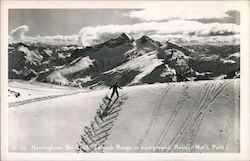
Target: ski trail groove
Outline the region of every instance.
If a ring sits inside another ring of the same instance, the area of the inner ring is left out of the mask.
[[[184,130],[188,127],[184,125],[187,123],[188,119],[190,119],[190,118],[195,111],[195,109],[193,112],[191,111],[186,118],[180,129],[177,133],[172,140],[171,140],[169,145],[171,145],[174,141],[175,143],[176,138],[178,140],[176,142],[181,138],[179,137],[177,138],[178,134],[182,135],[184,131]],[[201,100],[199,97],[200,103],[197,102],[194,103],[196,104],[201,104],[202,101],[203,102],[204,97],[205,99],[205,94],[206,94],[207,90],[205,90],[205,93],[202,97]],[[204,86],[205,88],[207,86],[207,82]],[[203,90],[200,90],[201,93]],[[160,144],[162,143],[157,143]],[[198,96],[200,97],[200,95]]]
[[[55,95],[40,97],[26,100],[15,102],[9,103],[9,108],[22,105],[31,103],[45,100],[56,98],[66,96],[72,95],[80,93],[84,93],[87,91],[79,91],[81,92],[76,92],[64,94]]]
[[[183,104],[186,99],[187,96],[188,98],[187,88],[189,86],[184,86],[184,90],[183,94],[184,96],[180,101],[179,99],[178,104],[175,110],[168,121],[166,123],[155,145],[157,146],[161,146],[162,143],[166,136],[166,135],[168,132],[171,126],[174,121],[175,118]]]
[[[229,137],[232,131],[233,126],[233,122],[236,117],[235,118],[235,113],[238,108],[240,107],[238,107],[239,105],[239,101],[240,103],[239,99],[238,94],[239,96],[239,92],[237,87],[239,87],[238,83],[239,85],[239,82],[238,81],[234,81],[234,106],[231,112],[230,117],[227,124],[226,134],[223,146],[224,148],[223,147],[223,152],[225,152],[228,140]]]
[[[204,105],[202,109],[204,110],[200,113],[202,114],[199,113],[199,116],[195,117],[198,118],[198,122],[196,119],[192,124],[192,125],[189,137],[188,142],[187,144],[191,146],[192,146],[195,139],[199,130],[200,126],[205,115],[207,110],[207,107],[214,101],[217,96],[221,93],[228,83],[224,83],[220,85],[219,86],[218,90],[217,88],[213,88],[209,94],[207,100]],[[215,87],[215,85],[212,86]],[[213,99],[210,99],[211,98]]]
[[[195,109],[189,113],[182,125],[178,132],[176,134],[170,142],[170,144],[169,145],[173,147],[180,138],[180,137],[185,138],[186,138],[187,132],[185,134],[184,132],[188,126],[191,118],[195,113],[196,111],[196,109]],[[204,94],[203,93],[201,100],[199,97],[200,101],[198,104],[198,110],[200,106],[203,102],[203,101],[207,94],[207,90],[206,89]],[[209,84],[207,82],[202,89],[205,89],[209,88]],[[203,91],[204,90],[199,91],[202,93]],[[170,149],[169,153],[171,151]],[[196,107],[195,105],[194,107]]]
[[[192,146],[196,137],[203,119],[206,113],[207,109],[207,108],[217,97],[223,90],[228,84],[228,82],[222,82],[224,83],[217,85],[219,86],[218,88],[216,84],[214,85],[209,85],[205,88],[202,88],[206,91],[205,92],[200,102],[200,104],[198,107],[198,111],[196,112],[194,111],[190,113],[180,129],[171,141],[169,145],[171,147],[169,151],[167,152],[171,152],[172,151],[174,146],[179,142],[184,142],[184,144],[191,146]],[[164,150],[164,152],[166,151],[168,150]]]
[[[192,132],[195,132],[191,135],[190,140],[190,145],[192,146],[195,139],[199,130],[200,126],[205,115],[207,110],[207,108],[216,98],[223,90],[228,84],[229,83],[224,83],[220,85],[219,84],[219,88],[214,88],[215,89],[210,92],[213,94],[209,95],[211,97],[208,97],[213,99],[210,100],[209,98],[208,101],[204,106],[205,106],[201,116],[200,117],[199,121],[195,122],[194,125],[193,124],[195,130]],[[215,87],[215,85],[213,86]]]
[[[150,119],[150,121],[149,125],[145,131],[143,135],[139,141],[137,145],[137,147],[139,147],[143,144],[144,140],[147,136],[150,131],[155,120],[158,114],[158,112],[163,102],[163,101],[167,94],[171,86],[172,85],[168,85],[165,90],[164,93],[159,102],[155,108],[153,113]],[[140,151],[140,148],[137,150]]]

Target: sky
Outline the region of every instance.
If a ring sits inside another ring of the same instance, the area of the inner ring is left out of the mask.
[[[229,5],[213,6],[211,3],[211,6],[200,6],[192,7],[184,5],[180,6],[168,6],[143,8],[119,9],[9,9],[9,42],[39,42],[47,44],[62,45],[72,45],[89,46],[104,42],[119,35],[124,32],[132,36],[136,39],[146,35],[157,41],[164,43],[168,41],[183,45],[198,44],[238,44],[240,36],[240,13],[236,6]]]

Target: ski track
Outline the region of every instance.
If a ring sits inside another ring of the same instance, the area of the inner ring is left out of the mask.
[[[209,84],[209,82],[205,83],[203,87],[201,88],[200,93],[201,98],[199,98],[199,102],[196,101],[193,106],[194,108],[187,116],[179,130],[178,130],[176,134],[170,142],[169,145],[171,147],[168,151],[168,153],[172,151],[174,146],[181,143],[181,144],[185,144],[191,146],[192,146],[198,132],[203,119],[207,111],[208,107],[217,97],[223,90],[228,84],[228,82],[219,83],[213,84],[215,85]],[[179,101],[177,106],[175,110],[168,121],[166,123],[159,137],[156,142],[155,146],[161,146],[165,144],[164,141],[171,126],[174,121],[175,117],[179,111],[187,97],[188,97],[187,87],[184,87],[184,91],[183,93],[184,97]],[[158,152],[162,152],[162,150],[155,150]],[[167,152],[167,148],[166,150],[163,150],[163,152]],[[197,106],[198,104],[198,108],[196,108]]]
[[[237,86],[238,87],[239,87],[238,83],[239,83],[238,81],[234,81],[234,93],[235,91],[234,96],[234,108],[232,109],[230,117],[228,121],[226,130],[226,134],[223,146],[224,147],[222,151],[223,152],[225,152],[227,143],[228,141],[228,139],[232,131],[233,125],[233,120],[235,113],[235,112],[239,107],[238,108],[239,104],[240,101],[238,97],[239,93]]]
[[[173,139],[171,140],[170,145],[172,148],[167,152],[171,152],[174,146],[180,142],[181,142],[187,145],[192,146],[198,132],[203,119],[206,113],[207,109],[207,108],[217,97],[223,90],[228,84],[228,82],[224,82],[222,83],[217,83],[213,85],[209,85],[206,87],[205,88],[206,84],[204,85],[205,93],[202,98],[202,99],[198,108],[198,112],[195,112],[196,110],[189,114],[186,120],[183,124],[183,125]],[[214,88],[218,85],[216,84],[220,84],[218,86],[220,87],[216,88]],[[164,153],[166,151],[165,149]]]
[[[33,89],[35,88],[31,89],[33,88],[21,87],[15,86],[11,86],[11,88],[20,89],[24,89],[32,91],[37,91],[41,92],[41,89]]]
[[[188,86],[186,85],[184,85],[183,93],[184,97],[180,98],[179,102],[178,100],[178,105],[177,105],[175,110],[171,116],[169,120],[168,119],[160,135],[155,144],[157,147],[161,146],[161,145],[167,134],[171,126],[174,121],[175,118],[179,111],[182,107],[183,103],[189,99],[189,96],[187,90],[188,90]]]
[[[176,107],[170,117],[166,122],[161,131],[159,136],[156,140],[155,146],[158,147],[163,146],[170,147],[170,149],[156,149],[156,152],[167,152],[169,153],[174,151],[174,145],[186,145],[192,147],[198,133],[204,117],[207,113],[208,108],[213,102],[221,93],[230,82],[224,81],[222,82],[217,82],[214,84],[207,82],[202,86],[198,92],[198,96],[195,101],[195,99],[190,97],[188,90],[188,85],[186,84],[183,85],[183,89],[182,96],[180,96]],[[127,94],[122,94],[121,96],[110,104],[110,111],[107,115],[102,118],[97,113],[94,118],[90,125],[84,127],[84,132],[81,136],[81,140],[80,143],[77,143],[77,152],[103,152],[103,147],[105,147],[105,142],[110,134],[110,131],[114,125],[115,120],[117,120],[122,105],[127,98]],[[167,144],[167,136],[170,129],[173,124],[178,113],[183,106],[185,102],[190,100],[188,99],[194,99],[193,109],[188,113],[185,119],[176,133],[171,139]],[[220,151],[225,152],[228,140],[233,128],[233,119],[237,109],[239,108],[239,101],[240,101],[238,97],[239,93],[238,87],[239,81],[234,81],[234,107],[229,115],[231,116],[227,122],[223,144],[225,148]],[[158,104],[156,105],[148,125],[136,146],[140,147],[143,143],[151,130],[151,129],[156,122],[155,121],[158,115],[164,100],[166,97],[171,87],[171,84],[165,88],[164,93],[160,99]],[[9,103],[9,108],[44,100],[86,92],[88,91],[78,91],[78,92],[56,95],[42,97],[30,99],[17,102]],[[99,109],[103,113],[108,106],[104,103],[104,99],[102,103],[99,104]],[[196,149],[191,149],[189,150],[183,150],[186,152],[201,152]],[[141,152],[140,148],[136,152]]]
[[[31,99],[15,102],[9,103],[9,108],[18,106],[31,103],[45,100],[56,98],[66,96],[72,95],[80,93],[84,93],[87,91],[80,91],[71,93],[63,94],[55,95],[40,97]]]
[[[97,152],[102,153],[105,146],[105,142],[110,134],[110,131],[114,125],[114,121],[117,120],[118,114],[119,116],[119,111],[121,111],[121,107],[124,102],[127,98],[127,94],[123,94],[118,98],[108,107],[108,104],[104,109],[103,107],[105,104],[103,99],[103,103],[100,104],[95,116],[94,117],[94,121],[91,121],[91,123],[90,127],[85,125],[84,129],[84,133],[81,135],[81,139],[80,143],[77,143],[77,147],[76,151],[79,152]],[[107,109],[111,110],[107,113],[106,111]],[[101,110],[101,116],[100,113],[99,113]]]
[[[146,138],[150,131],[157,116],[160,108],[163,102],[163,101],[167,94],[171,86],[172,85],[168,85],[166,88],[164,93],[162,97],[161,98],[161,99],[155,108],[150,120],[149,126],[148,126],[143,135],[139,141],[137,145],[137,147],[140,147],[143,143],[145,138]],[[140,149],[137,150],[140,151]]]

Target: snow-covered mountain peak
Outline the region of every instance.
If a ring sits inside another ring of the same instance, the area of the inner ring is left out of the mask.
[[[162,44],[145,35],[137,39],[125,33],[121,33],[120,35],[100,44],[83,48],[74,45],[70,45],[65,47],[42,45],[33,45],[18,43],[9,44],[9,79],[18,79],[29,80],[34,78],[38,81],[60,84],[93,88],[100,86],[107,86],[111,85],[113,80],[118,80],[123,85],[129,85],[149,83],[181,81],[191,80],[211,79],[205,76],[201,78],[202,72],[212,72],[211,78],[222,74],[226,75],[231,72],[230,78],[233,78],[235,71],[239,73],[240,55],[239,47],[234,47],[226,46],[218,48],[205,46],[204,51],[206,52],[196,52],[196,47],[182,46],[176,44],[168,41],[164,44]]]
[[[100,49],[106,46],[106,47],[111,48],[117,47],[123,45],[127,43],[127,44],[131,44],[131,46],[134,41],[134,38],[131,36],[127,34],[123,33],[121,35],[115,38],[109,40],[103,43],[99,44],[95,46],[94,47],[94,48],[99,49]]]
[[[165,45],[160,48],[163,49],[173,49],[178,50],[185,54],[187,56],[189,56],[191,53],[187,48],[183,47],[177,45],[172,42],[167,41]]]
[[[157,47],[163,46],[162,45],[160,42],[156,41],[145,35],[144,35],[139,39],[138,40],[141,44],[150,43]]]
[[[135,41],[136,46],[139,52],[143,54],[144,53],[151,52],[155,50],[160,49],[158,48],[162,46],[163,45],[159,42],[155,41],[147,36],[145,35]]]
[[[131,36],[125,33],[123,33],[118,37],[120,38],[128,40],[132,42],[134,41],[134,38]]]
[[[165,48],[170,49],[176,49],[181,48],[181,47],[172,42],[167,41],[165,45],[164,44]]]
[[[240,56],[240,52],[236,52],[236,53],[230,55],[225,59],[237,59],[238,58],[239,60]]]
[[[141,42],[141,43],[148,42],[152,42],[153,40],[149,37],[145,35],[144,35],[140,38]]]

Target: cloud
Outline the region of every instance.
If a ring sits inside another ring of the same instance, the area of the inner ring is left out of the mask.
[[[228,16],[226,13],[222,12],[206,12],[199,10],[193,10],[193,8],[191,13],[189,8],[189,10],[182,10],[171,8],[167,9],[150,8],[146,9],[138,11],[133,11],[126,15],[132,18],[136,18],[142,21],[157,21],[168,20],[179,19],[190,20],[194,19],[211,18],[223,18]]]
[[[25,25],[21,25],[23,26],[20,26],[10,32],[10,42],[18,42],[35,43],[40,43],[50,45],[61,45],[59,46],[65,45],[63,46],[72,45],[81,45],[81,40],[79,35],[63,36],[64,35],[46,36],[37,36],[33,37],[24,35],[29,31],[29,26]]]
[[[10,32],[10,37],[11,41],[15,41],[19,42],[17,41],[21,41],[23,40],[25,36],[24,36],[26,32],[30,31],[29,30],[29,27],[27,25],[23,25],[21,26],[20,26]]]
[[[235,35],[231,36],[211,36],[205,37],[193,36],[183,35],[179,34],[181,35],[155,35],[150,37],[156,40],[161,40],[165,42],[167,40],[168,40],[177,44],[182,45],[198,45],[196,44],[203,45],[232,45],[239,44],[240,42],[240,34]]]
[[[230,22],[240,25],[240,12],[236,10],[230,10],[225,13],[228,14],[230,16],[228,20]]]
[[[28,40],[35,42],[38,42],[44,44],[55,45],[60,46],[77,45],[81,45],[81,41],[79,40],[81,40],[79,35],[74,35],[66,36],[60,35],[57,35],[53,36],[42,36],[44,37],[39,36],[27,39]]]
[[[195,21],[183,20],[171,20],[173,21],[161,22],[145,22],[129,25],[105,25],[93,27],[86,27],[82,28],[80,32],[82,43],[84,45],[90,45],[100,43],[105,41],[116,36],[117,36],[123,32],[127,33],[131,35],[136,38],[138,38],[143,35],[148,35],[156,40],[164,43],[168,39],[176,40],[183,39],[182,43],[183,42],[189,42],[192,40],[198,40],[203,41],[199,43],[206,43],[206,39],[204,37],[218,37],[218,42],[223,40],[217,36],[227,37],[225,36],[232,36],[224,39],[230,42],[230,37],[232,40],[234,35],[238,35],[240,32],[240,28],[237,24],[232,24],[212,23],[206,24]],[[217,38],[213,38],[214,41]]]
[[[228,13],[228,11],[236,11],[238,10],[237,6],[231,5],[225,5],[211,4],[212,3],[204,5],[190,4],[188,5],[192,5],[192,8],[188,7],[185,5],[178,5],[174,4],[174,5],[151,7],[146,8],[142,10],[135,10],[123,15],[129,17],[138,19],[142,21],[160,21],[167,20],[180,19],[185,20],[206,19],[221,19],[230,17],[233,14]]]
[[[239,38],[240,29],[239,25],[231,23],[217,23],[217,22],[205,24],[197,21],[191,20],[169,20],[171,21],[151,22],[143,22],[134,24],[120,25],[111,24],[109,25],[103,25],[92,27],[91,26],[82,28],[79,32],[79,34],[67,36],[60,35],[50,36],[37,36],[33,37],[24,35],[28,32],[29,28],[27,25],[21,26],[13,30],[10,34],[10,38],[11,42],[20,42],[39,43],[51,45],[58,45],[62,46],[73,45],[78,45],[89,46],[101,43],[106,41],[119,35],[124,32],[131,35],[136,39],[144,35],[146,35],[162,43],[164,43],[168,40],[178,43],[187,44],[191,44],[195,42],[200,44],[213,43],[231,43],[238,42]]]
[[[195,19],[196,21],[204,23],[211,23],[215,22],[222,23],[233,23],[239,25],[240,25],[240,12],[235,10],[229,10],[224,13],[227,14],[227,17],[221,18],[205,18]]]
[[[235,17],[235,12],[239,13],[237,5],[229,5],[224,3],[223,6],[220,4],[214,3],[214,4],[205,2],[201,4],[197,3],[193,3],[189,2],[191,3],[186,5],[182,4],[181,5],[173,4],[169,4],[166,6],[153,6],[145,8],[141,10],[134,10],[128,13],[125,13],[124,16],[127,16],[131,18],[137,19],[141,21],[164,21],[180,19],[181,20],[197,20],[202,19],[202,20],[206,19],[210,20],[221,20],[230,18]],[[189,5],[190,7],[186,6]]]

